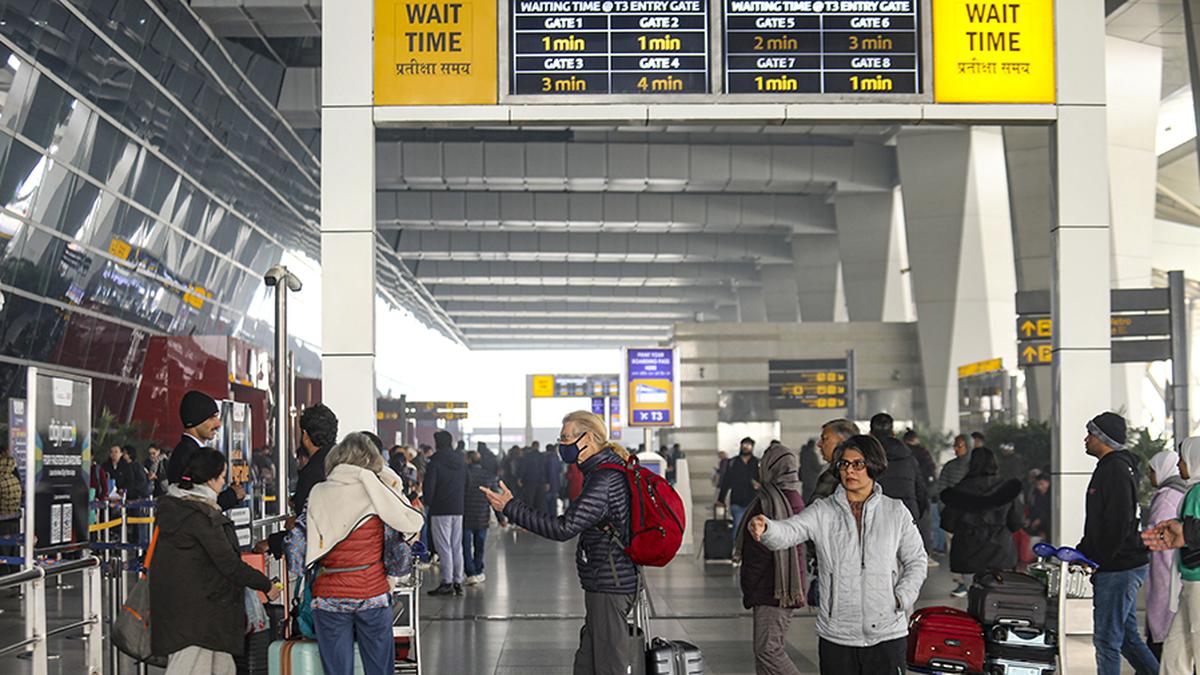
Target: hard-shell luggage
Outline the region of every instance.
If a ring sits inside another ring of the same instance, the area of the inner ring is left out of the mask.
[[[984,668],[985,644],[983,629],[977,620],[968,613],[949,607],[929,607],[915,611],[910,621],[907,649],[907,661],[911,669],[920,672],[951,673],[982,673]]]
[[[682,641],[671,641],[660,638],[653,638],[646,652],[646,675],[704,675],[704,663],[702,654],[699,648],[690,643]]]
[[[1052,629],[1040,630],[1006,626],[997,624],[986,631],[986,650],[989,657],[1046,663],[1054,663],[1057,655],[1057,636]]]
[[[984,627],[998,624],[1042,630],[1046,628],[1050,601],[1047,596],[1047,586],[1039,579],[1027,574],[1011,571],[991,571],[977,573],[968,592],[968,610]]]
[[[986,666],[986,675],[1053,675],[1056,671],[1054,663],[1035,662],[1001,658],[988,658]]]
[[[324,675],[319,654],[318,646],[316,641],[305,639],[274,641],[270,646],[268,660],[269,671],[270,675]],[[364,675],[364,670],[360,655],[356,646],[353,672],[357,675]]]

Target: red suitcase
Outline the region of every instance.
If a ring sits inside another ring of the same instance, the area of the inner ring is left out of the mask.
[[[985,645],[983,631],[979,622],[968,613],[954,608],[938,606],[926,608],[916,611],[910,620],[907,651],[907,659],[910,669],[918,672],[935,673],[965,673],[976,674],[984,672]]]

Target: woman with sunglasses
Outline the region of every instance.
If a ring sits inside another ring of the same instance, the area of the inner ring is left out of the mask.
[[[841,483],[830,498],[819,500],[790,518],[775,521],[759,514],[747,526],[752,537],[774,551],[785,549],[809,541],[815,545],[819,572],[818,579],[821,602],[816,624],[819,641],[820,672],[824,675],[873,675],[904,674],[908,618],[927,574],[927,559],[918,527],[903,502],[885,496],[876,481],[887,468],[886,454],[876,438],[857,434],[839,444],[832,459]]]

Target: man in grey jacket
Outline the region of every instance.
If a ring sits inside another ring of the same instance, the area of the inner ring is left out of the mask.
[[[953,449],[956,456],[943,466],[934,484],[932,497],[940,513],[940,495],[943,490],[953,487],[963,480],[968,471],[970,460],[970,452],[967,436],[960,434],[954,438]],[[957,574],[954,578],[956,586],[951,592],[952,596],[958,598],[965,597],[968,591],[965,579]],[[953,534],[946,532],[946,546],[948,551]]]
[[[812,540],[819,556],[821,608],[816,620],[821,675],[875,675],[904,672],[909,617],[927,574],[927,559],[921,537],[910,511],[901,501],[885,496],[875,479],[887,469],[887,457],[880,443],[871,436],[855,435],[842,444],[833,458],[842,483],[830,498],[819,500],[787,520],[771,520],[760,514],[748,524],[750,534],[769,549],[780,550]]]

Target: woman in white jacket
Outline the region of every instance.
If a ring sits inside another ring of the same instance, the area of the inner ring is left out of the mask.
[[[927,573],[927,558],[917,525],[903,502],[885,496],[875,480],[887,469],[886,454],[877,439],[856,434],[839,445],[832,458],[841,482],[831,498],[820,500],[787,520],[771,520],[760,514],[748,524],[751,535],[771,550],[781,550],[809,541],[815,545],[819,572],[820,609],[816,624],[819,642],[820,672],[824,675],[879,675],[905,672],[907,622]]]

